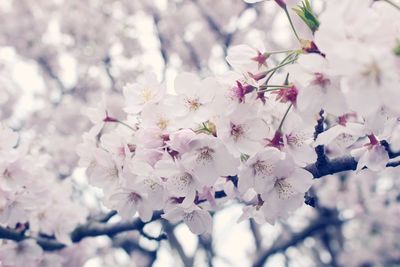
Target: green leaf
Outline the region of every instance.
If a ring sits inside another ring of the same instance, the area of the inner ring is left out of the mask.
[[[396,42],[395,48],[393,49],[393,53],[394,52],[396,56],[400,56],[400,40],[399,38]]]
[[[301,5],[299,5],[293,9],[296,13],[306,24],[311,30],[314,34],[316,30],[318,30],[320,24],[317,17],[314,13],[310,4],[309,0],[304,0]]]
[[[241,154],[240,158],[242,162],[244,162],[248,160],[250,156],[246,154]]]

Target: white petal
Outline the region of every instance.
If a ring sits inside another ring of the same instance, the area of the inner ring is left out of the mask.
[[[162,219],[163,218],[173,223],[176,223],[181,220],[184,214],[185,214],[183,209],[178,207],[172,208],[174,209],[169,210],[162,215]]]
[[[198,76],[194,74],[185,72],[187,73],[185,73],[179,74],[175,79],[174,87],[175,85],[175,91],[179,94],[189,95],[193,95],[194,93],[198,88],[197,88],[200,82],[200,80]]]
[[[202,210],[197,210],[199,211],[194,211],[188,215],[184,216],[184,221],[188,226],[192,233],[200,235],[201,234],[207,233],[211,233],[212,231],[212,218],[208,211]]]
[[[221,145],[217,147],[214,157],[215,166],[219,175],[221,176],[236,175],[238,171],[238,167],[240,163],[240,160],[231,155],[224,145],[221,144]]]
[[[369,152],[368,154],[368,158],[367,167],[372,170],[375,171],[380,171],[384,169],[389,160],[388,152],[387,152],[383,146],[379,145],[375,145]]]
[[[313,182],[313,177],[311,173],[303,169],[299,168],[295,168],[295,169],[291,175],[288,179],[288,182],[294,187],[297,192],[301,193],[305,193],[311,186]]]

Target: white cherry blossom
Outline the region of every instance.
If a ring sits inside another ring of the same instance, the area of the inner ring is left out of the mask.
[[[232,47],[228,50],[228,54],[226,58],[227,62],[236,70],[243,73],[249,73],[256,74],[263,71],[267,70],[267,60],[270,54],[266,53],[264,46],[263,48],[260,44],[260,48],[255,48],[248,45],[238,45]]]
[[[216,121],[217,133],[218,137],[222,140],[233,155],[237,157],[242,153],[251,155],[257,152],[260,148],[262,141],[269,133],[269,129],[265,123],[261,118],[256,116],[257,112],[257,109],[247,104],[242,104],[233,112],[227,116],[219,119]]]
[[[318,114],[321,109],[334,115],[340,115],[346,112],[347,108],[344,96],[340,89],[338,77],[333,76],[328,73],[329,69],[329,63],[323,56],[316,54],[299,55],[298,63],[290,68],[291,71],[296,82],[296,86],[298,89],[298,93],[296,101],[296,106],[302,114],[303,113],[313,115]]]
[[[353,149],[350,154],[358,161],[357,167],[357,171],[359,171],[365,167],[373,171],[380,171],[384,169],[389,160],[389,156],[384,146],[382,146],[373,134],[368,136],[370,142],[362,147],[361,148]]]
[[[125,107],[126,105],[125,111],[130,114],[136,114],[143,110],[144,106],[150,103],[158,103],[163,97],[165,93],[165,87],[157,81],[157,76],[153,73],[146,73],[143,75],[138,77],[136,83],[129,83],[124,86],[123,90],[126,102]]]
[[[235,175],[237,172],[237,168],[239,161],[230,154],[224,144],[218,139],[216,137],[203,134],[198,134],[189,144],[191,151],[182,155],[182,159],[181,161],[184,167],[202,184],[208,186],[212,186],[216,181],[218,177],[223,176]]]
[[[266,148],[257,153],[246,161],[240,166],[239,177],[239,185],[238,183],[239,190],[244,194],[248,189],[253,188],[259,193],[271,184],[268,177],[273,176],[273,169],[276,164],[285,157],[285,154],[275,148]]]
[[[193,127],[210,119],[214,115],[211,106],[211,104],[214,99],[216,91],[219,85],[215,79],[210,77],[203,80],[200,80],[198,76],[190,73],[182,73],[175,78],[175,89],[177,96],[169,98],[169,104],[175,113],[178,119],[181,120],[181,125],[188,127]]]
[[[265,178],[269,180],[270,184],[261,192],[261,197],[263,201],[262,209],[266,220],[270,223],[274,223],[276,219],[285,218],[292,212],[302,205],[304,201],[304,193],[311,187],[313,176],[307,171],[295,166],[290,158],[280,161],[274,166],[272,175]]]
[[[178,220],[182,220],[189,228],[193,233],[198,235],[212,232],[212,218],[208,211],[202,209],[196,205],[192,205],[188,207],[184,207],[177,205],[167,211],[162,217],[170,221],[175,222]]]

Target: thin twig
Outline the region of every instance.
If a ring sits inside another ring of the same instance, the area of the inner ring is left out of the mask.
[[[168,240],[172,248],[177,252],[181,259],[185,267],[192,267],[194,262],[193,258],[186,255],[181,244],[176,237],[174,233],[174,228],[169,222],[165,221],[163,221],[163,226],[168,238]]]
[[[397,9],[400,10],[400,6],[396,4],[396,3],[391,0],[382,0],[385,2],[391,5]]]
[[[337,219],[327,218],[319,218],[313,223],[302,231],[298,233],[293,235],[289,240],[285,241],[280,244],[278,244],[262,253],[259,256],[253,265],[253,267],[262,267],[269,257],[279,252],[283,252],[290,247],[295,246],[304,241],[304,239],[313,235],[322,229],[324,229],[330,225],[339,225],[345,222]]]
[[[74,243],[80,242],[83,239],[87,237],[101,236],[105,235],[111,237],[112,237],[119,233],[129,231],[135,230],[139,230],[145,226],[149,222],[143,223],[140,219],[136,219],[129,222],[123,222],[108,224],[90,221],[84,225],[78,226],[71,234],[71,241]],[[12,229],[0,227],[0,239],[5,239],[17,241],[20,241],[31,238],[36,240],[36,241],[43,249],[47,251],[58,250],[67,246],[53,239],[39,237],[27,236],[20,232]],[[161,212],[155,212],[150,222],[157,220],[161,218]]]

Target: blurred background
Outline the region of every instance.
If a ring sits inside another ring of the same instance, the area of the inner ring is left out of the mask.
[[[124,114],[119,108],[123,105],[122,87],[129,82],[134,82],[138,75],[148,72],[155,72],[160,81],[165,81],[170,91],[177,73],[184,71],[196,72],[203,76],[222,73],[230,69],[225,60],[229,47],[244,43],[258,47],[261,43],[268,50],[292,49],[296,44],[284,13],[272,0],[252,5],[238,0],[0,0],[0,121],[33,141],[36,152],[51,155],[48,168],[58,175],[60,180],[71,179],[74,187],[74,196],[94,214],[107,211],[101,204],[101,192],[87,184],[85,171],[77,165],[79,159],[75,152],[76,145],[82,141],[82,134],[90,128],[90,122],[82,113],[82,108],[94,106],[105,93],[108,107],[117,114]],[[63,266],[264,266],[359,266],[400,266],[400,219],[399,170],[387,169],[379,179],[367,170],[356,174],[341,174],[320,179],[309,194],[306,205],[287,221],[272,225],[258,225],[253,220],[236,223],[242,212],[242,204],[226,202],[222,210],[214,215],[213,235],[201,236],[192,235],[185,225],[155,222],[145,226],[146,235],[132,232],[110,237],[89,238],[63,251],[71,259]],[[312,35],[301,21],[292,13],[297,31],[305,38],[311,39]],[[324,0],[311,1],[317,15],[324,10]],[[145,236],[158,236],[163,231],[174,238],[158,240]],[[291,0],[286,3],[292,8],[299,1]],[[118,221],[120,217],[114,216],[109,221]]]

